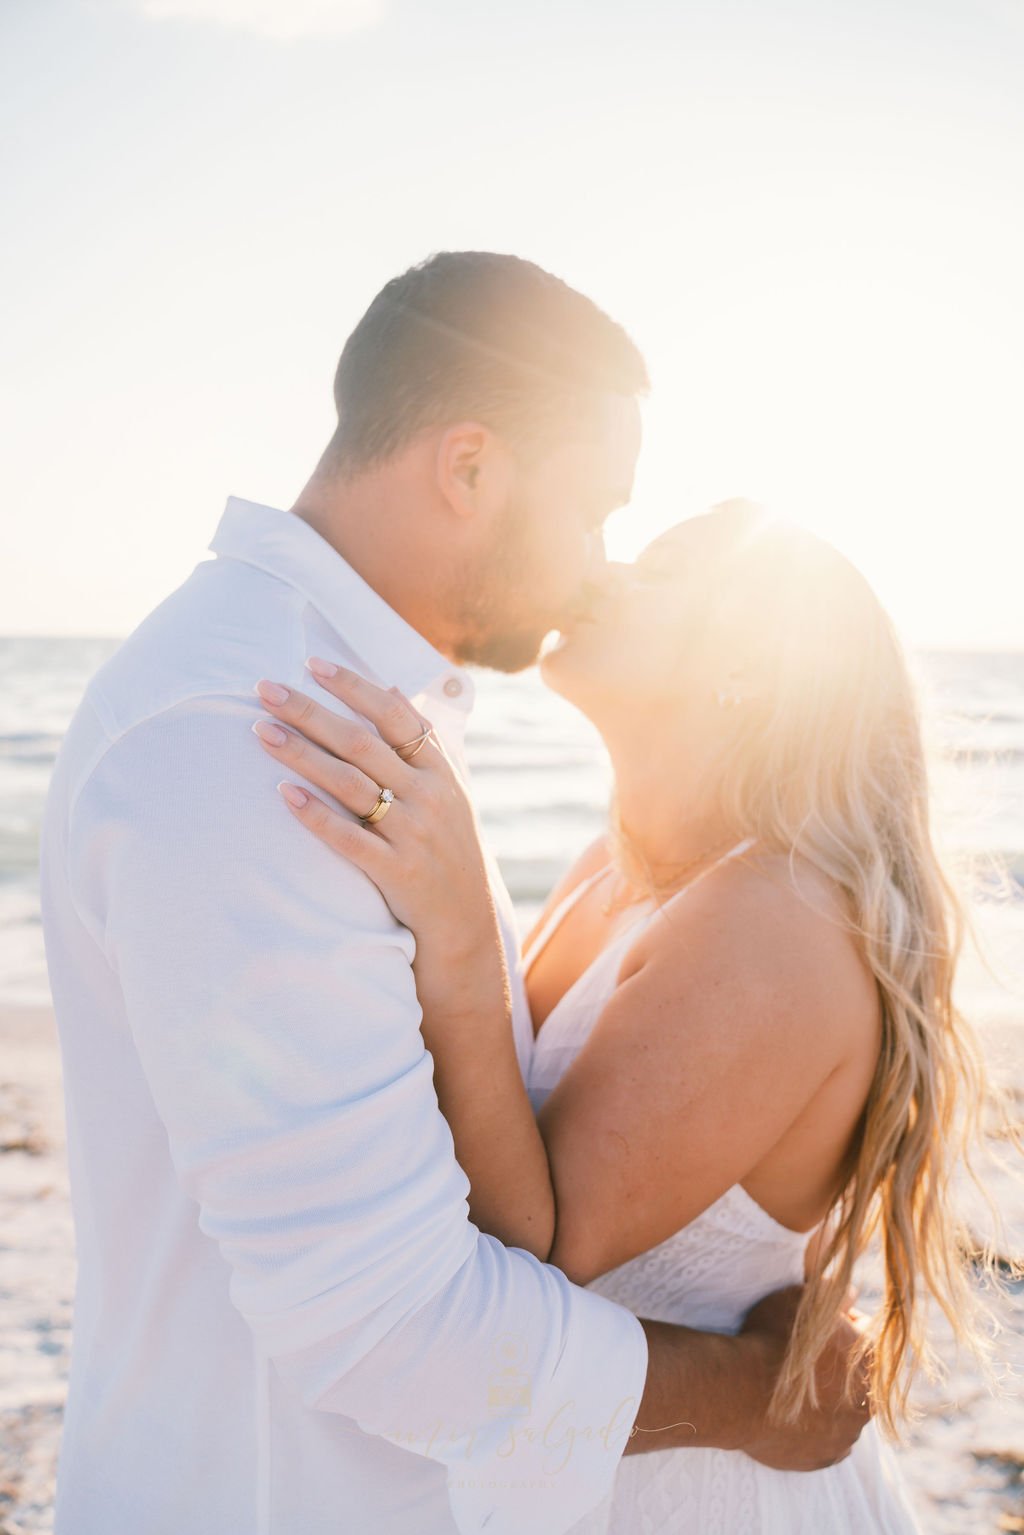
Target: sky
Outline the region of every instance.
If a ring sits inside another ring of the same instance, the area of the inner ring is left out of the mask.
[[[653,381],[633,502],[607,524],[609,554],[626,559],[659,530],[728,496],[746,495],[832,539],[859,564],[914,645],[1024,649],[1024,7],[1016,0],[385,0],[4,0],[0,8],[0,287],[6,300],[0,384],[4,509],[0,525],[0,633],[126,634],[206,553],[228,494],[290,506],[333,430],[332,373],[346,336],[386,279],[439,249],[512,250],[556,272],[616,316],[643,349]]]

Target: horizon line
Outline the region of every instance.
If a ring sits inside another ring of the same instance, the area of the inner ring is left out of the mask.
[[[962,655],[1024,656],[1024,641],[1001,643],[918,641],[905,640],[906,647],[909,651],[936,654]],[[90,632],[60,632],[22,631],[0,633],[0,643],[12,640],[99,640],[122,642],[131,637],[134,629],[121,634]],[[491,671],[496,669],[478,666],[478,670]]]

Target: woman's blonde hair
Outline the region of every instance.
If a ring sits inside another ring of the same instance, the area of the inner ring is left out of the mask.
[[[895,628],[862,575],[831,546],[742,502],[710,517],[710,563],[700,568],[703,596],[691,597],[692,569],[681,624],[688,655],[722,697],[723,743],[708,771],[719,809],[736,836],[756,836],[760,848],[807,859],[844,891],[861,954],[878,982],[883,1040],[846,1180],[826,1217],[819,1262],[806,1287],[772,1405],[774,1416],[789,1420],[816,1397],[813,1367],[843,1306],[855,1263],[879,1232],[885,1276],[881,1306],[863,1338],[876,1416],[891,1434],[906,1407],[913,1366],[942,1374],[925,1326],[925,1292],[935,1297],[959,1341],[968,1342],[988,1370],[991,1315],[976,1281],[979,1269],[995,1283],[999,1264],[991,1247],[977,1244],[951,1211],[951,1176],[961,1158],[973,1175],[970,1150],[984,1135],[984,1107],[995,1103],[1018,1150],[1018,1134],[990,1083],[976,1036],[952,999],[954,974],[964,938],[965,914],[932,844],[925,747],[914,686]],[[640,893],[668,895],[673,884],[655,882],[624,828],[613,797],[610,846],[619,868]]]

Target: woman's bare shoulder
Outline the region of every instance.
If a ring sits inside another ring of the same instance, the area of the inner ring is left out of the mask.
[[[775,993],[830,1019],[841,1039],[853,1025],[872,1023],[877,1009],[877,987],[868,967],[843,892],[807,859],[757,853],[732,860],[665,904],[664,919],[647,922],[626,959],[623,976],[649,963],[708,979],[707,971],[723,966],[734,976],[745,976],[758,988],[768,985]]]

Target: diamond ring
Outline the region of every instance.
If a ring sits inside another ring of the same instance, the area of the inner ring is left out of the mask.
[[[364,824],[372,824],[382,819],[389,809],[394,799],[394,792],[389,788],[380,788],[377,801],[369,814],[361,818]]]

